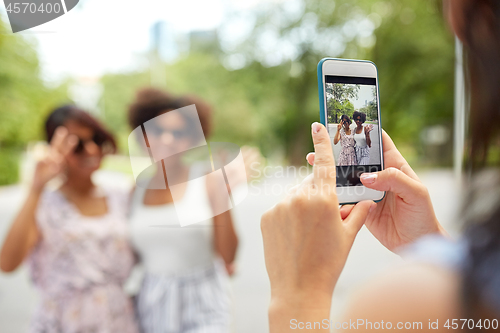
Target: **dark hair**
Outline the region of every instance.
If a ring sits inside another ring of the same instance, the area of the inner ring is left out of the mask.
[[[50,142],[57,128],[65,125],[69,121],[73,121],[83,126],[90,128],[99,139],[104,143],[103,147],[108,149],[104,153],[112,153],[116,152],[117,148],[116,142],[112,134],[97,120],[87,112],[74,105],[65,105],[60,107],[59,107],[52,111],[47,118],[45,124],[45,133],[47,142]]]
[[[341,117],[341,121],[345,119],[347,120],[350,125],[352,123],[350,119],[347,115],[343,114]]]
[[[135,128],[141,125],[145,122],[152,119],[161,114],[189,105],[195,104],[203,132],[204,135],[207,139],[211,133],[212,125],[211,121],[212,115],[212,109],[208,104],[199,98],[191,95],[176,97],[164,91],[154,88],[145,88],[138,91],[135,99],[129,107],[128,114],[128,120],[131,127]],[[189,122],[197,121],[194,119],[185,119]]]
[[[491,161],[490,153],[499,134],[500,112],[500,65],[498,61],[500,57],[500,2],[491,0],[464,1],[459,13],[464,17],[463,30],[459,32],[464,47],[463,61],[467,93],[466,98],[470,113],[465,155],[466,166],[470,176],[467,195],[462,216],[466,225],[465,237],[468,247],[468,256],[463,269],[462,283],[463,307],[466,317],[475,319],[496,318],[500,315],[500,178],[497,170],[492,172],[485,173],[485,168]]]
[[[355,121],[357,117],[361,117],[361,121],[363,124],[366,120],[366,114],[362,112],[356,111],[354,111],[353,114],[353,118]]]

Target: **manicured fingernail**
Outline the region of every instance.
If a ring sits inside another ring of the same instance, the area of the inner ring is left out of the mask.
[[[363,173],[360,178],[363,183],[366,184],[373,184],[376,180],[378,175],[375,173]]]
[[[321,130],[321,126],[318,122],[314,122],[312,125],[312,129],[314,134],[316,134]]]

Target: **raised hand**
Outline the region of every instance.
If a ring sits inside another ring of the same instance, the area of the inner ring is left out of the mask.
[[[55,177],[63,171],[66,161],[65,157],[72,152],[78,141],[77,137],[69,134],[67,129],[64,127],[57,128],[51,141],[47,152],[43,158],[38,162],[35,168],[35,172],[32,185],[33,189],[42,190],[46,183]]]

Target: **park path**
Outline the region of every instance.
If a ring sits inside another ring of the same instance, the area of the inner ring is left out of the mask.
[[[260,232],[260,216],[282,198],[286,189],[300,180],[292,174],[283,176],[284,168],[277,167],[268,169],[267,173],[272,175],[257,183],[250,184],[248,196],[245,201],[235,208],[233,212],[240,239],[237,275],[232,279],[233,315],[233,332],[242,333],[267,333],[267,310],[270,294],[263,256],[262,238]],[[349,294],[361,283],[391,265],[398,263],[401,259],[381,246],[364,227],[355,242],[344,271],[335,290],[332,311],[332,318],[337,318],[344,308]],[[30,317],[37,300],[37,295],[30,283],[26,268],[22,267],[12,274],[0,274],[0,333],[16,333],[26,332]],[[419,174],[423,182],[428,186],[438,217],[452,235],[456,235],[457,227],[454,212],[458,206],[458,187],[451,170],[430,170]],[[0,188],[0,244],[2,242],[11,220],[21,203],[25,193],[25,187],[17,185]],[[126,187],[132,185],[129,178],[119,174],[101,171],[99,175],[100,182]]]

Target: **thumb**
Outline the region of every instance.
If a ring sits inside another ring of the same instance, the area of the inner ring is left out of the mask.
[[[427,191],[424,185],[418,181],[410,177],[398,169],[391,167],[382,171],[373,173],[363,173],[360,178],[361,181],[365,187],[380,191],[387,191],[392,192],[400,197],[407,203],[412,201],[417,198],[420,198],[422,191]]]
[[[364,224],[367,216],[371,209],[377,205],[372,201],[365,200],[357,203],[349,214],[349,215],[344,221],[348,228],[355,236]]]

